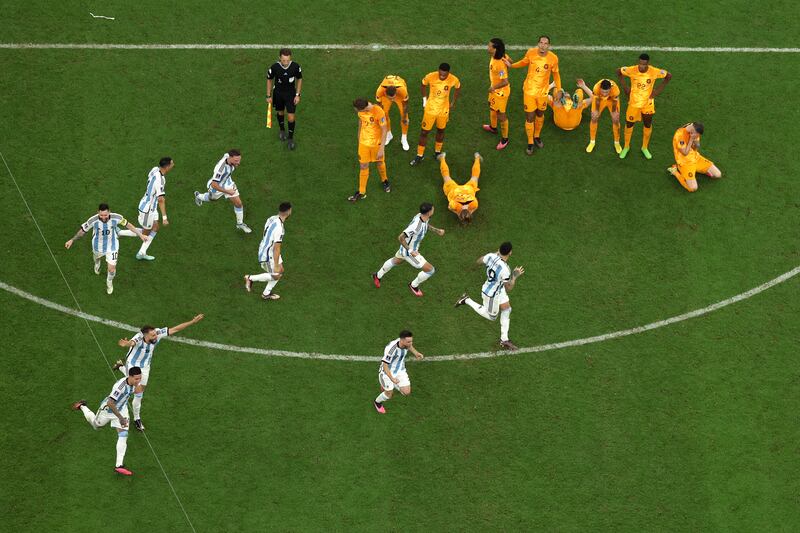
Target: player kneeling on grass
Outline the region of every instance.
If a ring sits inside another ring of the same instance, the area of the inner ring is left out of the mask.
[[[267,283],[262,295],[263,300],[276,300],[281,297],[271,291],[282,277],[284,271],[281,253],[282,241],[284,234],[284,222],[292,214],[292,205],[288,201],[280,204],[278,214],[271,217],[265,223],[263,237],[259,247],[258,256],[259,264],[265,272],[259,274],[245,275],[244,279],[247,292],[251,291],[253,281],[265,282]]]
[[[398,389],[403,396],[411,395],[411,383],[405,367],[405,357],[409,351],[419,360],[423,359],[424,355],[416,350],[413,345],[413,335],[409,330],[400,331],[399,337],[393,340],[386,345],[379,369],[378,380],[382,391],[373,402],[376,410],[382,414],[386,413],[383,403],[392,398],[394,389]]]
[[[446,153],[443,152],[437,156],[440,162],[440,169],[443,180],[443,190],[448,200],[448,209],[456,214],[462,224],[471,222],[474,213],[478,207],[478,203],[476,195],[479,190],[478,185],[483,157],[477,152],[474,153],[474,160],[471,175],[471,179],[463,185],[458,185],[450,176],[449,168],[446,162]]]
[[[418,297],[422,297],[423,293],[418,286],[435,274],[435,269],[419,252],[419,247],[429,228],[440,236],[444,235],[445,231],[428,224],[434,212],[434,206],[427,202],[420,205],[419,213],[415,216],[406,228],[398,237],[401,246],[393,257],[387,260],[379,270],[371,275],[376,288],[381,288],[381,280],[388,271],[405,261],[415,268],[421,270],[417,276],[408,285],[411,292]]]
[[[72,410],[82,410],[85,418],[92,428],[97,430],[110,422],[112,427],[117,430],[118,436],[116,447],[116,456],[115,471],[122,475],[129,476],[133,473],[124,466],[124,457],[127,449],[128,427],[128,414],[127,401],[141,381],[142,373],[140,367],[131,367],[128,371],[128,375],[122,378],[115,383],[109,395],[102,402],[96,415],[86,405],[86,400],[81,400],[72,404]]]
[[[699,122],[692,122],[683,126],[676,131],[673,138],[673,147],[676,164],[671,166],[667,169],[680,183],[684,188],[690,192],[696,191],[698,187],[696,177],[697,172],[704,173],[710,177],[717,179],[722,177],[722,172],[713,162],[700,155],[699,150],[701,136],[704,132],[704,125]]]
[[[520,266],[514,268],[512,272],[507,263],[512,251],[512,246],[510,242],[503,242],[497,253],[489,253],[477,259],[477,263],[485,265],[487,278],[482,288],[483,306],[474,301],[465,292],[457,301],[454,306],[468,305],[477,313],[487,319],[494,321],[500,316],[501,331],[500,344],[502,348],[509,350],[515,350],[519,349],[509,340],[508,334],[510,323],[511,306],[507,291],[512,290],[518,277],[524,274],[524,268]]]

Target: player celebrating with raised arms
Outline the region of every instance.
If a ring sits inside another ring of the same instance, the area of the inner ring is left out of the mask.
[[[496,150],[502,150],[508,145],[509,139],[508,133],[509,127],[506,110],[510,92],[510,86],[508,76],[508,66],[504,60],[509,59],[505,52],[505,45],[501,38],[492,38],[488,45],[488,52],[491,57],[489,65],[489,72],[490,86],[488,92],[488,99],[490,119],[490,124],[483,124],[483,130],[497,135],[499,122],[501,133],[501,141],[496,145]]]
[[[557,90],[561,90],[561,80],[559,71],[558,58],[550,49],[550,36],[543,35],[539,37],[537,48],[530,48],[521,60],[513,63],[506,59],[506,64],[512,68],[518,68],[529,67],[523,86],[524,96],[524,108],[526,115],[525,129],[528,143],[526,151],[527,155],[533,155],[534,144],[539,148],[543,148],[543,143],[540,137],[544,121],[544,112],[547,108],[551,73]]]
[[[386,413],[383,403],[391,399],[396,388],[404,396],[411,395],[411,383],[405,367],[405,359],[409,350],[419,361],[425,356],[413,347],[413,335],[411,331],[405,330],[400,332],[399,337],[389,342],[384,349],[384,354],[379,367],[378,380],[382,391],[373,402],[375,408],[381,415]]]
[[[422,297],[423,293],[418,286],[435,274],[435,269],[419,252],[420,244],[429,229],[441,236],[445,234],[444,230],[430,225],[429,221],[435,212],[432,204],[425,202],[420,205],[419,212],[412,220],[403,232],[398,237],[400,247],[394,256],[388,259],[378,271],[372,274],[374,284],[377,288],[381,288],[381,280],[388,271],[405,261],[415,268],[420,270],[417,276],[408,285],[411,292],[418,297]]]
[[[382,108],[362,98],[358,98],[352,103],[359,121],[357,135],[358,141],[359,173],[359,182],[358,189],[348,199],[352,204],[366,197],[366,189],[369,176],[369,163],[375,163],[385,192],[389,193],[391,188],[388,178],[385,160],[385,150],[386,138],[388,130],[386,120],[386,116]]]
[[[262,294],[262,300],[276,300],[280,298],[278,294],[271,292],[282,277],[284,271],[283,262],[281,254],[282,242],[284,235],[284,224],[286,220],[292,213],[292,205],[288,201],[279,205],[279,213],[270,217],[265,223],[263,237],[258,250],[258,257],[259,263],[264,272],[259,274],[245,275],[244,279],[247,292],[251,291],[253,281],[266,282],[266,286]]]
[[[619,155],[621,159],[625,158],[629,151],[634,124],[641,119],[643,126],[643,137],[641,150],[646,159],[653,159],[649,149],[649,143],[652,133],[652,122],[655,111],[654,100],[664,89],[671,79],[671,74],[665,70],[654,67],[649,64],[650,58],[648,54],[644,53],[639,56],[639,64],[617,69],[619,81],[629,98],[628,106],[626,112],[625,144]],[[664,79],[659,86],[655,88],[656,80]],[[626,81],[624,77],[629,77],[631,81],[630,87]]]
[[[440,63],[438,71],[427,74],[422,80],[421,91],[424,95],[427,87],[427,95],[423,97],[422,105],[424,110],[416,157],[409,163],[414,167],[423,160],[426,147],[428,134],[435,125],[437,129],[434,152],[437,156],[442,150],[445,134],[445,129],[449,120],[450,111],[454,108],[460,93],[460,81],[456,76],[450,73],[450,65],[446,63]],[[451,91],[453,95],[452,101],[450,97]]]
[[[463,224],[471,222],[473,216],[478,207],[477,194],[479,190],[478,185],[481,169],[482,156],[477,152],[474,153],[474,159],[471,174],[471,179],[462,185],[457,184],[451,177],[449,168],[446,162],[446,153],[442,152],[438,157],[440,164],[440,170],[443,181],[443,190],[448,200],[448,209],[457,215],[460,222]]]
[[[174,166],[174,161],[169,157],[164,157],[159,162],[158,166],[151,169],[148,175],[148,179],[145,193],[139,203],[138,210],[138,220],[144,235],[148,237],[142,244],[136,255],[136,259],[151,261],[156,258],[147,254],[148,249],[155,238],[159,229],[159,208],[163,224],[168,226],[169,222],[166,211],[165,182],[165,176]],[[129,230],[121,230],[117,233],[121,236],[136,236],[136,233]]]
[[[622,149],[620,142],[620,107],[621,105],[619,100],[620,90],[616,83],[611,80],[604,79],[597,82],[592,89],[592,93],[594,97],[591,110],[590,135],[590,141],[586,148],[586,153],[590,153],[594,150],[599,118],[604,110],[608,109],[611,116],[615,151],[618,155]]]
[[[487,279],[482,288],[483,306],[474,301],[465,292],[455,303],[456,307],[466,304],[482,317],[493,321],[497,319],[499,313],[501,330],[500,343],[501,347],[508,350],[515,350],[519,349],[509,340],[508,334],[510,323],[511,305],[507,292],[513,289],[517,280],[525,271],[523,267],[519,266],[511,270],[507,263],[512,251],[512,246],[510,242],[503,242],[497,252],[487,254],[478,258],[477,263],[486,266]]]
[[[697,172],[704,173],[712,178],[717,179],[722,177],[722,172],[713,162],[700,155],[699,150],[701,136],[704,132],[704,125],[699,122],[691,122],[678,129],[673,137],[673,147],[676,164],[671,166],[667,169],[680,183],[688,192],[695,192],[698,187],[696,176]]]
[[[117,236],[117,229],[119,225],[125,227],[144,241],[147,239],[140,230],[127,221],[122,215],[111,212],[107,203],[101,203],[98,208],[98,212],[83,223],[76,234],[65,243],[65,248],[70,249],[75,241],[82,237],[91,230],[93,232],[92,245],[94,260],[94,273],[99,275],[103,257],[105,257],[107,265],[107,294],[113,294],[113,280],[116,275],[116,268],[119,252],[119,242]]]
[[[196,206],[201,206],[205,202],[215,201],[223,197],[229,199],[233,205],[236,219],[236,228],[247,234],[252,232],[251,228],[243,222],[244,210],[238,188],[232,178],[232,174],[241,163],[241,152],[236,149],[230,149],[215,166],[213,174],[207,183],[208,192],[201,194],[197,191],[194,192]]]
[[[401,119],[401,130],[402,134],[401,139],[402,149],[407,152],[410,148],[407,138],[409,123],[408,107],[409,101],[409,97],[406,82],[402,77],[395,75],[387,75],[381,83],[376,92],[376,101],[381,105],[386,117],[387,134],[385,143],[387,146],[393,138],[391,127],[391,122],[389,114],[392,104],[396,104],[400,113]]]

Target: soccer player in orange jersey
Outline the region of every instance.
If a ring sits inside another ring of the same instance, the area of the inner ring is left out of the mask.
[[[480,176],[482,157],[478,152],[474,152],[474,160],[471,175],[471,179],[463,185],[459,185],[451,178],[449,168],[446,162],[446,153],[442,152],[436,157],[440,162],[440,169],[443,180],[443,190],[448,200],[448,209],[456,214],[460,222],[464,224],[471,222],[473,216],[478,207],[477,192],[479,191],[478,184]]]
[[[591,111],[590,134],[590,141],[586,148],[586,153],[591,153],[595,147],[595,143],[599,118],[602,113],[605,109],[609,110],[611,116],[615,150],[618,155],[622,149],[620,142],[620,90],[616,83],[611,80],[604,79],[597,82],[592,89],[594,99]]]
[[[704,173],[710,177],[717,179],[722,177],[722,172],[713,162],[700,155],[699,150],[701,136],[704,132],[704,125],[699,122],[691,122],[678,129],[673,137],[673,148],[676,164],[667,169],[680,183],[684,188],[690,192],[696,191],[698,187],[696,177],[697,172]]]
[[[366,197],[366,187],[369,175],[369,164],[374,162],[377,167],[384,190],[388,194],[391,190],[384,159],[384,149],[386,141],[387,129],[385,113],[381,107],[371,103],[365,99],[359,98],[352,103],[359,120],[358,135],[358,153],[360,166],[359,177],[359,188],[347,199],[353,203]]]
[[[491,57],[489,65],[489,72],[490,86],[488,92],[488,100],[490,116],[490,124],[483,124],[483,129],[489,133],[498,134],[498,122],[501,129],[501,141],[496,145],[496,150],[502,150],[508,145],[509,139],[508,133],[509,127],[506,110],[510,92],[510,86],[508,78],[508,66],[503,59],[510,60],[505,53],[505,44],[500,38],[494,38],[489,41],[488,52]]]
[[[401,77],[394,75],[387,75],[381,83],[376,92],[376,100],[381,106],[386,116],[386,120],[388,132],[386,139],[387,145],[393,138],[389,113],[393,103],[397,105],[401,118],[401,129],[402,133],[401,142],[404,151],[408,151],[410,147],[408,143],[407,136],[409,124],[408,107],[409,98],[406,81]]]
[[[578,90],[572,95],[562,90],[555,89],[552,83],[553,94],[548,97],[549,103],[553,110],[553,115],[554,123],[560,128],[567,131],[573,130],[579,126],[582,120],[583,110],[591,105],[594,97],[592,93],[586,85],[583,79],[577,79]],[[589,94],[588,98],[583,97],[585,94]]]
[[[526,121],[525,126],[528,142],[526,153],[533,156],[533,144],[540,148],[544,147],[540,137],[544,119],[544,112],[547,108],[551,74],[558,90],[562,89],[557,56],[550,51],[550,38],[544,35],[539,38],[537,48],[529,49],[521,60],[513,63],[506,63],[512,68],[528,67],[528,72],[523,85],[524,97],[524,107],[526,114]]]
[[[450,65],[446,63],[441,63],[437,72],[431,72],[422,79],[421,92],[424,96],[426,85],[428,89],[427,95],[423,97],[423,105],[424,111],[416,157],[409,163],[413,166],[418,165],[423,159],[429,132],[435,125],[437,129],[435,140],[435,155],[439,154],[443,148],[444,135],[450,112],[454,108],[460,92],[460,80],[450,72]],[[451,101],[450,92],[454,93]]]
[[[655,111],[654,98],[660,95],[671,78],[671,74],[665,70],[654,67],[649,64],[650,56],[644,53],[639,56],[639,64],[617,69],[619,81],[629,98],[626,114],[625,145],[619,155],[621,159],[625,158],[629,151],[634,124],[640,120],[643,124],[643,133],[642,152],[647,160],[653,158],[648,148],[652,130],[652,122]],[[655,88],[656,80],[663,79],[659,86]],[[626,82],[625,77],[630,77],[631,85]]]

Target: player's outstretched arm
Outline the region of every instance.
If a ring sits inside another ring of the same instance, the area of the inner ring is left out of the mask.
[[[417,351],[415,347],[412,345],[409,349],[418,361],[424,358],[424,356],[421,352]]]
[[[482,256],[481,256],[477,259],[476,264],[481,265],[485,264],[485,255],[484,255]]]
[[[173,327],[169,328],[170,336],[178,333],[184,329],[200,321],[204,318],[204,314],[198,314],[189,321],[185,322]]]
[[[512,271],[511,279],[503,284],[508,292],[513,289],[515,285],[516,281],[520,276],[524,274],[525,271],[523,267],[519,266],[514,268],[513,273]]]
[[[135,233],[141,240],[146,241],[148,238],[148,236],[144,235],[139,228],[138,228],[128,221],[125,226],[127,229]]]
[[[672,76],[671,73],[667,72],[661,83],[655,87],[651,95],[651,98],[655,98],[660,95],[663,91],[665,87],[670,81]]]
[[[74,242],[84,236],[85,234],[84,230],[81,227],[76,234],[69,240],[65,243],[65,248],[69,250],[74,243]]]
[[[133,347],[136,343],[136,341],[127,339],[128,338],[123,338],[118,341],[118,344],[120,347],[129,348]]]
[[[435,233],[440,236],[444,236],[445,232],[445,230],[440,228],[435,227],[429,224],[429,228]]]

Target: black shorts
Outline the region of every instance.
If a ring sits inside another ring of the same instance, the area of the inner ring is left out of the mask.
[[[273,96],[273,106],[276,111],[283,111],[284,109],[289,113],[294,113],[296,108],[294,101],[295,93],[285,93],[281,91],[274,91]]]

